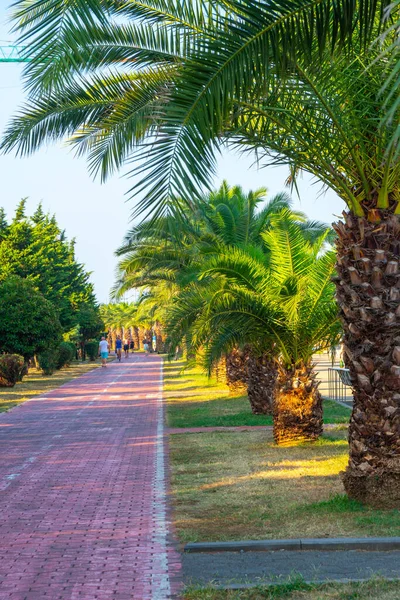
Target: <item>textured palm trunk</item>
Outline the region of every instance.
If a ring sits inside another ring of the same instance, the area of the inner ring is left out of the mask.
[[[159,322],[156,322],[154,328],[155,333],[156,337],[156,352],[160,353],[164,351],[163,335],[163,331],[162,326]]]
[[[145,332],[146,332],[145,328],[144,328],[140,326],[138,329],[139,337],[139,345],[138,349],[143,348],[143,341],[145,337]]]
[[[354,388],[354,403],[349,430],[350,457],[348,466],[343,475],[344,486],[349,496],[374,507],[400,507],[400,269],[399,265],[400,243],[400,217],[387,211],[372,211],[373,222],[344,213],[345,223],[340,222],[335,227],[338,234],[338,264],[337,299],[340,307],[344,331],[344,344],[345,362],[349,369]]]
[[[247,391],[249,400],[253,414],[271,414],[273,410],[273,405],[276,391],[277,373],[277,368],[275,362],[271,359],[269,355],[264,355],[257,357],[250,355],[248,361],[248,376]]]
[[[117,335],[117,333],[115,329],[114,328],[111,332],[111,349],[114,350],[115,350],[116,341]]]
[[[246,349],[242,350],[238,348],[234,348],[226,357],[226,381],[231,395],[245,395],[247,392],[248,370],[249,351]]]
[[[152,338],[152,329],[145,328],[145,337],[149,343],[149,351],[152,352],[153,352]]]
[[[107,342],[108,342],[110,348],[112,348],[113,341],[112,332],[111,330],[108,330],[107,338]]]
[[[313,365],[309,363],[288,369],[280,367],[279,371],[277,391],[273,409],[274,423],[274,438],[276,443],[281,445],[300,442],[317,440],[323,430],[323,422],[322,399],[318,389],[319,382],[316,381],[316,374],[313,370]]]
[[[216,379],[217,382],[226,384],[227,383],[226,372],[226,357],[222,357],[216,364],[212,372],[212,374]]]
[[[135,349],[135,350],[139,350],[140,348],[140,341],[139,330],[137,326],[133,327],[133,338]]]

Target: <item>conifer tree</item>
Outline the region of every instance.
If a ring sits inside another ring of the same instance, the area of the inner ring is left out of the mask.
[[[89,281],[89,274],[76,259],[75,254],[74,243],[66,239],[64,231],[60,228],[54,215],[45,214],[41,205],[38,206],[32,217],[25,216],[25,200],[21,200],[17,207],[14,218],[8,226],[5,218],[4,209],[0,213],[0,283],[12,275],[30,280],[38,291],[57,308],[64,332],[72,329],[79,321],[78,314],[82,306],[89,307],[97,311],[97,307],[92,285]]]
[[[22,198],[17,206],[14,219],[16,222],[20,221],[25,218],[25,216],[26,202],[27,198]]]

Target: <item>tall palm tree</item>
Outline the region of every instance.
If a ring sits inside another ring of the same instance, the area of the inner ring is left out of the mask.
[[[197,285],[182,291],[171,308],[170,325],[172,337],[175,329],[179,332],[180,323],[193,304],[200,303],[203,308],[192,329],[194,347],[204,347],[205,362],[210,369],[229,346],[251,344],[258,356],[258,360],[265,365],[273,361],[277,370],[277,391],[274,403],[274,435],[277,443],[314,440],[322,433],[322,404],[312,362],[313,352],[330,346],[340,333],[340,327],[331,279],[335,271],[335,252],[323,250],[324,236],[312,244],[305,239],[298,224],[280,217],[275,226],[261,235],[270,252],[268,256],[238,248],[228,248],[225,253],[213,258],[203,268],[203,277],[218,275],[219,279],[207,291]]]
[[[206,185],[215,166],[215,152],[222,142],[257,151],[260,161],[289,164],[293,179],[301,168],[337,192],[348,206],[338,227],[338,270],[337,293],[343,322],[346,360],[351,372],[355,401],[350,427],[350,461],[343,481],[350,495],[370,504],[400,506],[400,426],[397,416],[400,405],[399,299],[397,294],[400,160],[396,138],[398,115],[396,77],[388,78],[386,53],[396,56],[397,28],[390,29],[379,45],[370,46],[370,41],[378,37],[389,0],[374,2],[331,0],[278,2],[242,0],[187,1],[153,0],[144,5],[106,0],[80,0],[50,4],[48,0],[16,1],[15,16],[24,41],[29,41],[36,56],[27,67],[26,76],[31,95],[22,115],[13,120],[2,147],[29,153],[46,140],[70,136],[80,152],[89,151],[91,169],[105,176],[127,160],[136,159],[140,182],[134,191],[147,190],[138,209],[161,214],[176,211],[176,196],[186,190],[185,200],[189,206],[199,186]],[[381,126],[387,106],[391,106],[390,120]],[[393,4],[392,18],[397,21],[399,4]]]

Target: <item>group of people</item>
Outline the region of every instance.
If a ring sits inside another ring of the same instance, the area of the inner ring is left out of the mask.
[[[122,348],[123,348],[125,356],[125,358],[128,358],[129,354],[129,350],[130,348],[132,353],[134,350],[134,344],[133,340],[128,341],[127,339],[122,340],[120,335],[118,335],[116,341],[116,352],[118,360],[121,361],[122,355]]]
[[[117,357],[119,362],[121,362],[123,349],[125,358],[128,358],[130,349],[132,353],[135,347],[133,340],[122,339],[120,335],[118,335],[116,341],[115,348]],[[103,335],[99,344],[99,356],[101,356],[102,362],[102,367],[107,367],[107,361],[110,349],[109,341]],[[143,346],[146,356],[150,352],[152,340],[148,337],[143,338]]]

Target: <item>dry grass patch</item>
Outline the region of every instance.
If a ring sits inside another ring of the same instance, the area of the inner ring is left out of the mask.
[[[276,447],[269,433],[262,431],[238,433],[229,432],[223,433],[182,434],[170,436],[172,475],[172,490],[177,531],[182,542],[197,541],[309,537],[325,537],[384,535],[400,535],[400,511],[374,511],[344,497],[339,472],[345,468],[348,458],[347,433],[338,427],[315,444],[286,447]]]
[[[207,589],[189,590],[183,595],[183,600],[400,600],[400,582],[393,582],[376,579],[360,583],[339,584],[329,583],[322,585],[308,585],[301,582],[290,584],[245,590],[231,591]]]
[[[75,362],[70,366],[56,371],[52,376],[43,376],[40,370],[30,369],[29,374],[24,378],[22,382],[18,382],[13,388],[0,388],[0,412],[6,411],[27,400],[57,388],[71,380],[100,366],[102,360],[95,360],[97,361]]]

